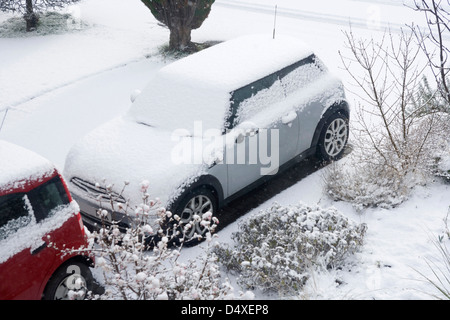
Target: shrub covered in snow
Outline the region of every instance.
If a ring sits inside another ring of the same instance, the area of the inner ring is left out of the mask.
[[[324,193],[335,201],[345,201],[351,203],[356,210],[362,210],[369,207],[376,207],[389,209],[395,207],[405,201],[408,197],[410,191],[410,187],[414,184],[411,179],[410,183],[405,182],[406,177],[403,177],[396,174],[387,167],[373,166],[370,163],[360,162],[357,156],[351,155],[341,163],[333,163],[328,166],[323,173],[324,189]],[[411,176],[412,180],[418,177]]]
[[[435,174],[442,174],[441,166],[445,162],[444,158],[435,153],[439,150],[443,150],[442,146],[448,144],[448,125],[449,117],[445,102],[438,99],[436,93],[431,90],[426,81],[420,82],[422,73],[425,67],[419,58],[421,51],[412,32],[401,31],[398,35],[388,34],[381,42],[365,39],[355,39],[353,32],[346,33],[349,57],[341,53],[342,62],[351,77],[353,83],[358,89],[359,101],[356,106],[352,126],[353,130],[352,143],[354,148],[350,158],[342,165],[332,166],[325,178],[326,193],[334,199],[348,201],[357,207],[394,207],[407,199],[415,186],[429,182],[431,164],[435,167]]]
[[[435,142],[434,147],[430,152],[430,159],[428,165],[428,167],[433,175],[442,178],[445,182],[450,182],[450,112],[446,118],[446,122],[441,125],[440,129],[446,137]]]
[[[204,254],[195,260],[181,261],[180,257],[183,245],[176,247],[171,245],[171,240],[169,235],[161,230],[153,230],[151,222],[155,220],[164,221],[173,214],[158,206],[158,201],[150,200],[147,192],[148,184],[142,183],[143,201],[132,213],[134,224],[125,230],[120,230],[118,224],[114,222],[110,225],[104,224],[101,229],[90,234],[90,238],[95,244],[92,250],[96,257],[96,267],[101,270],[102,279],[98,279],[105,287],[105,293],[92,297],[98,299],[146,300],[177,299],[223,299],[252,298],[252,293],[234,293],[232,287],[227,280],[222,280],[216,256],[210,249],[210,244],[213,237],[210,232],[206,234],[207,245]],[[108,217],[108,211],[101,207],[98,211],[99,216],[103,218]],[[214,223],[205,225],[212,231]],[[129,211],[127,207],[121,204],[120,209]],[[159,231],[159,237],[149,236],[154,234]],[[113,208],[118,207],[113,202]]]
[[[26,28],[22,17],[14,16],[8,19],[0,24],[0,38],[32,37],[38,35],[61,34],[83,30],[89,27],[87,23],[81,20],[74,11],[73,13],[45,12],[41,15],[38,24],[38,28],[30,32],[26,32]]]
[[[355,252],[362,244],[366,228],[365,224],[358,225],[349,220],[333,208],[325,209],[316,206],[312,208],[301,203],[294,206],[282,206],[276,203],[266,210],[254,215],[239,225],[239,231],[231,235],[235,243],[234,247],[219,245],[215,250],[221,263],[229,270],[238,274],[238,281],[244,288],[260,289],[266,292],[275,292],[282,296],[298,293],[309,277],[310,268],[336,268],[343,264],[347,256]]]

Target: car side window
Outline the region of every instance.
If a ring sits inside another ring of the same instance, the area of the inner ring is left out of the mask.
[[[14,193],[12,194],[8,194],[0,197],[0,240],[4,239],[15,233],[18,230],[30,224],[34,219],[33,215],[32,210],[30,210],[29,202],[26,194],[22,193]]]
[[[279,79],[278,75],[274,73],[237,90],[232,93],[230,113],[229,119],[226,128],[231,129],[243,121],[249,120],[251,116],[266,109],[267,108],[284,97],[284,90]]]

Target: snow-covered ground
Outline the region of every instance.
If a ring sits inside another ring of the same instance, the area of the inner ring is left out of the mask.
[[[134,88],[142,89],[150,75],[168,62],[158,54],[158,48],[168,41],[168,31],[161,27],[139,0],[89,0],[65,9],[77,19],[72,30],[68,33],[41,36],[33,35],[0,39],[0,138],[26,147],[46,157],[63,170],[66,155],[72,145],[88,131],[126,111],[130,106],[129,94]],[[417,271],[432,277],[432,271],[426,262],[440,260],[432,240],[446,231],[444,222],[450,203],[450,186],[438,182],[415,190],[411,199],[395,209],[369,209],[359,214],[347,203],[334,203],[323,194],[322,187],[323,170],[319,170],[245,215],[267,208],[274,201],[283,205],[294,204],[300,201],[325,207],[332,205],[353,220],[366,223],[368,228],[363,249],[353,257],[354,263],[351,269],[336,270],[314,274],[306,286],[302,297],[316,299],[428,299],[434,291]],[[387,26],[395,33],[406,24],[423,24],[423,16],[404,6],[403,0],[320,0],[307,2],[295,0],[216,0],[209,17],[201,28],[193,32],[193,42],[225,40],[251,33],[273,33],[275,3],[278,5],[276,32],[299,37],[312,46],[327,66],[348,84],[349,76],[343,71],[338,51],[345,51],[343,30],[348,30],[351,24],[355,36],[380,38]],[[219,232],[219,241],[230,242],[230,234],[238,229],[236,222]],[[201,246],[184,250],[186,256],[193,256],[202,252]],[[0,13],[0,23],[6,21],[12,15]],[[350,102],[357,98],[349,93]]]

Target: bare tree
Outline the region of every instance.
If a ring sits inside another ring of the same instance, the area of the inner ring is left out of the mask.
[[[359,103],[354,109],[355,119],[353,126],[353,140],[354,150],[350,157],[354,162],[347,175],[346,168],[338,168],[330,174],[341,177],[342,181],[331,180],[326,187],[329,194],[333,194],[336,199],[344,199],[364,206],[396,205],[406,199],[411,189],[427,177],[427,166],[431,159],[433,151],[441,137],[442,114],[436,110],[424,112],[428,106],[428,101],[420,89],[422,74],[428,65],[423,61],[422,50],[416,43],[414,33],[402,30],[398,36],[388,33],[379,41],[372,39],[356,39],[351,30],[345,33],[348,53],[340,53],[343,65],[356,88],[353,93],[358,96]]]
[[[38,14],[45,11],[49,9],[61,8],[71,3],[76,2],[80,0],[0,0],[0,10],[6,12],[15,12],[23,15],[26,22],[26,31],[32,31],[36,29],[38,24],[39,16]]]
[[[425,14],[427,25],[427,31],[422,30],[417,26],[411,27],[415,34],[419,43],[427,58],[437,84],[438,91],[448,104],[450,104],[450,81],[449,76],[450,68],[448,64],[448,60],[450,51],[445,41],[446,36],[450,35],[450,0],[445,1],[437,0],[415,0],[413,9]]]
[[[358,114],[363,135],[368,139],[370,148],[374,150],[382,160],[382,165],[387,166],[400,174],[416,167],[425,151],[424,149],[433,129],[435,118],[433,114],[425,118],[421,111],[425,106],[417,103],[417,94],[422,73],[427,66],[419,66],[418,58],[421,51],[415,44],[413,34],[402,31],[398,40],[391,34],[386,35],[379,44],[372,40],[356,40],[351,32],[346,34],[349,48],[352,54],[351,58],[346,58],[341,54],[343,65],[357,85],[358,90],[362,89],[362,94],[358,94],[362,101],[358,109]],[[361,73],[351,65],[355,62]],[[365,140],[364,147],[368,146]],[[370,117],[374,122],[368,121]]]

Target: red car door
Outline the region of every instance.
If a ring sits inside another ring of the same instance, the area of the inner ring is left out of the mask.
[[[40,299],[40,293],[43,283],[47,277],[49,269],[55,258],[54,250],[47,248],[47,243],[43,241],[42,232],[33,215],[27,204],[27,196],[23,193],[15,193],[0,197],[0,212],[2,212],[2,221],[0,221],[0,235],[0,299]]]
[[[78,240],[78,244],[83,244],[83,240],[76,220],[61,221],[53,219],[59,208],[69,205],[70,198],[60,177],[57,175],[52,178],[22,192],[11,193],[0,196],[0,299],[41,299],[41,294],[50,275],[63,261],[57,257],[59,251],[48,246],[50,241],[57,245],[67,244],[74,245],[72,237]],[[73,228],[78,231],[76,238],[69,233]]]
[[[30,300],[41,299],[41,292],[47,278],[50,267],[53,263],[55,256],[51,249],[40,247],[34,249],[30,246],[15,255],[5,262],[0,265],[0,299],[5,300],[17,299],[22,300]]]

